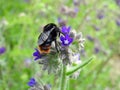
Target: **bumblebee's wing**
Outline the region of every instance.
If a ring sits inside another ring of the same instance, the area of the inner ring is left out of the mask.
[[[44,43],[48,38],[48,35],[44,33],[43,34],[42,32],[38,38],[38,45],[40,45]]]
[[[39,37],[38,38],[38,45],[40,45],[44,43],[48,38],[50,34],[53,30],[55,27],[52,28],[52,29],[46,32],[41,33]]]

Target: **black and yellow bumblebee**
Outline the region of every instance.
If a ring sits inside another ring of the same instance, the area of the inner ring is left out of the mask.
[[[52,42],[55,42],[55,47],[58,52],[59,52],[58,47],[57,40],[57,36],[60,36],[60,33],[64,34],[60,31],[59,27],[57,27],[57,25],[53,23],[50,23],[46,25],[43,27],[43,32],[39,35],[38,40],[38,47],[41,54],[46,54],[50,53],[50,50]]]

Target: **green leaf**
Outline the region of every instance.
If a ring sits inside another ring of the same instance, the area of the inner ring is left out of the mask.
[[[81,64],[73,67],[69,69],[66,73],[66,75],[70,75],[74,73],[74,72],[87,65],[93,58],[92,56],[91,58],[87,60]]]

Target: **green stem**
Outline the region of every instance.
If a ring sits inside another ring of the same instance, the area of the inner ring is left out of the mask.
[[[65,90],[66,84],[66,67],[63,63],[62,67],[61,78],[61,83],[60,90]]]
[[[70,79],[69,81],[70,77],[68,75],[67,77],[67,89],[65,90],[71,90],[69,89],[70,87]]]

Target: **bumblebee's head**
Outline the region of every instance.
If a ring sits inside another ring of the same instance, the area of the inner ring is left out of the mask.
[[[53,23],[50,23],[44,26],[44,32],[46,32],[52,30],[52,31],[60,33],[64,35],[64,33],[62,33],[60,29],[59,30],[59,26],[58,28],[57,25]]]
[[[44,31],[48,31],[52,29],[53,27],[55,29],[57,27],[54,23],[50,23],[44,26]]]

